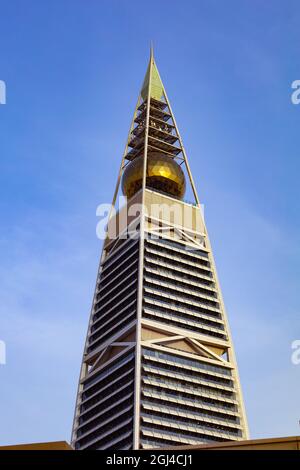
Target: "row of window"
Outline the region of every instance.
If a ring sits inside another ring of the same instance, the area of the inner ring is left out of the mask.
[[[232,376],[231,369],[224,367],[211,364],[204,362],[200,360],[195,360],[191,358],[187,358],[182,356],[171,354],[152,349],[147,348],[143,348],[143,355],[148,359],[154,358],[163,360],[168,361],[176,365],[181,365],[180,364],[195,368],[213,372],[221,374],[230,377]]]
[[[194,254],[197,256],[200,256],[209,259],[208,252],[205,251],[197,248],[193,249],[189,245],[185,245],[181,243],[171,240],[164,238],[159,238],[156,242],[155,244],[159,244],[163,246],[171,247],[183,253]],[[150,240],[151,238],[151,234],[149,234]]]
[[[112,374],[115,370],[119,369],[126,364],[129,368],[130,363],[132,363],[134,358],[134,352],[132,352],[126,355],[123,355],[119,358],[111,363],[107,365],[91,378],[87,378],[84,383],[84,390],[92,385],[96,384],[101,381],[105,378]]]
[[[196,293],[205,294],[203,295],[209,296],[218,301],[217,295],[215,291],[213,286],[209,286],[202,282],[201,278],[193,279],[188,275],[182,272],[180,272],[175,275],[168,270],[158,267],[154,269],[147,265],[145,266],[146,276],[150,277],[156,280],[162,280],[160,281],[171,283],[183,289],[187,288],[194,291]]]
[[[89,434],[91,434],[91,430],[102,427],[106,421],[110,421],[114,415],[120,415],[126,411],[124,410],[130,410],[133,406],[133,401],[132,397],[133,395],[133,391],[130,395],[122,398],[118,401],[112,403],[112,400],[109,407],[105,409],[105,408],[97,415],[96,413],[90,421],[82,426],[77,430],[77,439],[84,435],[85,437]]]
[[[154,276],[150,276],[146,275],[144,283],[145,286],[148,286],[158,290],[180,298],[184,300],[187,300],[194,304],[199,302],[200,306],[204,304],[218,309],[219,307],[217,300],[212,300],[202,293],[197,292],[192,289],[188,289],[188,292],[186,287],[181,287],[179,282],[173,283],[168,280],[162,280]]]
[[[143,360],[142,365],[146,367],[146,368],[150,366],[151,370],[159,372],[163,374],[167,374],[168,372],[181,375],[187,378],[194,379],[202,379],[213,384],[229,387],[233,387],[233,382],[231,377],[220,377],[219,375],[215,375],[212,371],[203,370],[199,369],[195,370],[195,368],[182,368],[180,363],[174,363],[172,364],[164,362],[151,361]]]
[[[136,309],[132,310],[131,311],[125,315],[124,314],[118,315],[109,323],[109,321],[106,325],[106,327],[102,326],[97,332],[89,338],[89,342],[88,353],[94,350],[104,342],[123,328],[132,322],[136,317]]]
[[[80,408],[80,416],[78,422],[79,426],[80,425],[87,421],[101,411],[107,408],[111,404],[111,400],[117,401],[127,396],[132,393],[133,388],[134,376],[133,370],[130,370],[128,374],[122,374],[119,378],[112,381],[104,388],[104,387],[96,393],[87,401],[82,404]]]
[[[190,393],[199,396],[208,396],[216,400],[227,399],[234,400],[235,398],[233,393],[227,390],[223,389],[215,388],[211,385],[202,384],[200,385],[196,384],[192,384],[184,379],[174,379],[167,377],[157,377],[156,375],[147,373],[146,375],[143,375],[143,381],[147,384],[153,385],[157,387],[168,387],[173,390],[189,394]]]
[[[152,241],[146,241],[146,247],[149,246],[149,248],[154,246],[162,253],[170,254],[170,256],[177,254],[182,260],[186,260],[190,262],[194,262],[198,264],[203,264],[203,266],[210,267],[209,257],[207,253],[201,250],[194,251],[188,250],[187,246],[183,247],[176,244],[178,246],[171,246],[175,244],[165,239],[161,239],[154,242]]]
[[[190,432],[200,433],[205,430],[222,434],[235,437],[241,435],[241,432],[239,428],[233,429],[225,425],[222,425],[200,419],[195,421],[190,419],[171,415],[163,412],[143,412],[142,417],[144,421],[150,423],[152,420],[152,424],[167,427],[169,423],[169,425],[174,428],[174,425],[179,428],[178,434],[180,435],[183,430]]]
[[[137,240],[128,239],[124,245],[105,259],[102,265],[102,271],[105,271],[107,268],[112,266],[117,260],[118,264],[119,264],[133,252],[137,250],[138,246]]]
[[[195,275],[199,278],[203,275],[208,278],[210,278],[213,282],[212,272],[206,269],[200,265],[193,265],[178,257],[176,259],[172,256],[173,257],[168,257],[160,255],[159,253],[155,253],[146,248],[145,252],[146,256],[150,257],[155,263],[164,265],[165,263],[169,266],[174,266],[178,268],[181,267],[191,273]]]
[[[191,439],[195,443],[203,443],[203,440],[209,438],[208,434],[203,433],[203,434],[186,430],[181,429],[180,433],[176,430],[172,431],[166,426],[155,424],[144,424],[141,429],[142,434],[154,434],[155,439],[159,439],[159,435],[161,434],[163,440],[169,437],[173,437],[172,442],[174,446],[174,439],[179,444],[183,444],[183,439]],[[232,440],[227,436],[221,437],[219,436],[212,436],[210,441],[225,441]]]
[[[95,312],[93,319],[94,323],[99,320],[103,321],[103,318],[108,318],[108,313],[110,314],[122,309],[126,307],[131,300],[136,296],[137,284],[135,280],[131,285],[126,287],[120,291],[116,297],[110,301],[104,304],[99,303],[99,308]]]
[[[109,309],[105,308],[102,312],[102,309],[98,310],[94,315],[93,320],[93,324],[92,326],[94,331],[100,327],[101,327],[102,323],[107,321],[110,318],[115,316],[119,312],[123,311],[132,304],[132,302],[136,301],[136,297],[137,293],[135,288],[134,290],[128,292],[125,297],[121,298],[116,304],[111,305]]]
[[[234,417],[237,411],[237,407],[235,403],[217,400],[208,396],[199,396],[172,389],[167,390],[164,388],[153,386],[155,385],[144,384],[142,391],[143,395],[148,398],[153,399],[158,399],[167,402],[184,404],[188,406],[194,407],[196,409],[202,405],[206,407],[210,407],[214,410],[216,410],[219,412],[225,411],[232,414]]]
[[[118,259],[115,261],[115,265],[107,270],[100,273],[99,282],[97,286],[97,293],[101,289],[106,287],[112,282],[114,283],[116,279],[117,279],[119,275],[124,274],[128,266],[133,266],[132,268],[133,270],[138,260],[138,252],[135,248],[134,250],[128,253],[120,263]]]
[[[223,333],[224,331],[224,326],[215,316],[211,316],[206,313],[193,312],[189,309],[184,308],[176,306],[167,302],[161,301],[157,302],[153,302],[153,299],[149,299],[145,295],[144,302],[144,312],[150,315],[159,316],[172,320],[178,321],[182,324],[189,324],[192,329],[203,326],[211,327],[216,329]]]
[[[109,423],[90,434],[90,435],[80,439],[80,438],[76,440],[75,449],[81,449],[83,448],[88,449],[95,449],[104,448],[106,444],[113,443],[114,440],[119,438],[125,431],[125,429],[128,434],[132,433],[132,429],[133,415],[132,410],[130,410],[120,416],[114,417]]]
[[[149,389],[145,390],[145,388],[142,392],[143,399],[143,403],[153,406],[159,406],[166,407],[170,409],[174,408],[176,411],[180,412],[181,411],[187,413],[202,413],[214,419],[219,419],[235,424],[240,424],[239,418],[234,411],[230,411],[226,408],[216,407],[210,404],[203,402],[204,397],[199,400],[194,396],[194,400],[188,399],[180,400],[173,397],[166,394],[161,394],[149,393]]]
[[[159,271],[166,274],[166,278],[168,275],[175,276],[179,275],[184,279],[193,281],[197,283],[200,283],[209,288],[214,289],[215,285],[213,277],[209,276],[207,272],[203,273],[202,270],[192,269],[181,266],[177,263],[170,263],[168,259],[160,259],[157,257],[146,255],[144,259],[144,265],[147,272],[148,266],[151,270],[152,268],[159,269]]]
[[[158,290],[151,289],[146,287],[145,285],[145,289],[147,298],[152,299],[162,304],[167,308],[170,306],[176,309],[178,308],[186,310],[187,313],[190,312],[192,313],[190,314],[201,313],[212,317],[221,318],[220,312],[212,308],[206,307],[205,304],[191,304],[186,300],[185,302],[180,300],[176,298],[171,298],[166,295]]]
[[[200,326],[200,321],[198,323],[191,321],[185,319],[178,315],[177,319],[176,321],[176,316],[172,313],[168,319],[168,314],[159,314],[154,311],[150,312],[151,311],[145,311],[143,315],[144,318],[148,318],[155,321],[180,328],[183,328],[187,330],[193,331],[200,334],[218,338],[225,339],[225,334],[214,331],[206,329]],[[176,349],[176,347],[173,348]]]
[[[112,280],[104,285],[105,286],[100,285],[100,289],[96,295],[96,301],[100,300],[100,298],[103,302],[107,295],[111,295],[116,288],[120,289],[124,281],[132,279],[133,276],[137,277],[137,273],[136,273],[138,265],[137,264],[137,260],[133,263],[129,263],[129,265],[126,264],[125,269],[119,272],[118,276],[114,276]]]

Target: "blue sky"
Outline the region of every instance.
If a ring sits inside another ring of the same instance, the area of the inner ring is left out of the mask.
[[[156,60],[183,138],[208,225],[235,345],[252,438],[299,434],[300,407],[299,403],[300,367],[291,363],[291,341],[300,339],[299,270],[300,260],[299,237],[299,137],[300,107],[291,104],[291,83],[299,78],[300,7],[297,1],[181,1],[70,0],[34,1],[0,0],[0,78],[7,84],[7,104],[0,107],[0,339],[7,343],[7,365],[0,365],[0,444],[53,440],[69,440],[81,357],[101,246],[96,236],[96,208],[99,203],[110,202],[134,106],[147,65],[150,40],[154,42]]]

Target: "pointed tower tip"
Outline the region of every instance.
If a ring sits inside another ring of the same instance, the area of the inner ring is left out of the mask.
[[[154,58],[154,53],[153,44],[151,40],[150,47],[150,58],[145,78],[143,84],[141,92],[142,100],[146,100],[149,95],[157,100],[160,100],[164,93],[164,89],[157,67]]]
[[[154,53],[153,42],[151,39],[150,46],[150,59],[154,59]]]

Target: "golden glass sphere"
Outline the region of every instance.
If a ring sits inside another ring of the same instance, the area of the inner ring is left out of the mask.
[[[160,153],[152,152],[148,154],[147,163],[146,186],[151,189],[157,190],[179,198],[183,198],[186,189],[185,176],[179,164],[172,158]],[[125,170],[122,179],[122,190],[124,195],[130,198],[142,187],[143,173],[143,157],[139,156],[130,163]]]

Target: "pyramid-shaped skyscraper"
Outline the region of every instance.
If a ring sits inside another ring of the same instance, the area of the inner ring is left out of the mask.
[[[151,50],[150,61],[135,110],[120,169],[101,257],[81,369],[73,428],[72,443],[75,449],[141,449],[248,439],[248,431],[233,345],[209,239],[187,157],[171,107]],[[127,204],[115,210],[120,189],[127,198]],[[193,202],[186,202],[184,193],[189,189]]]

